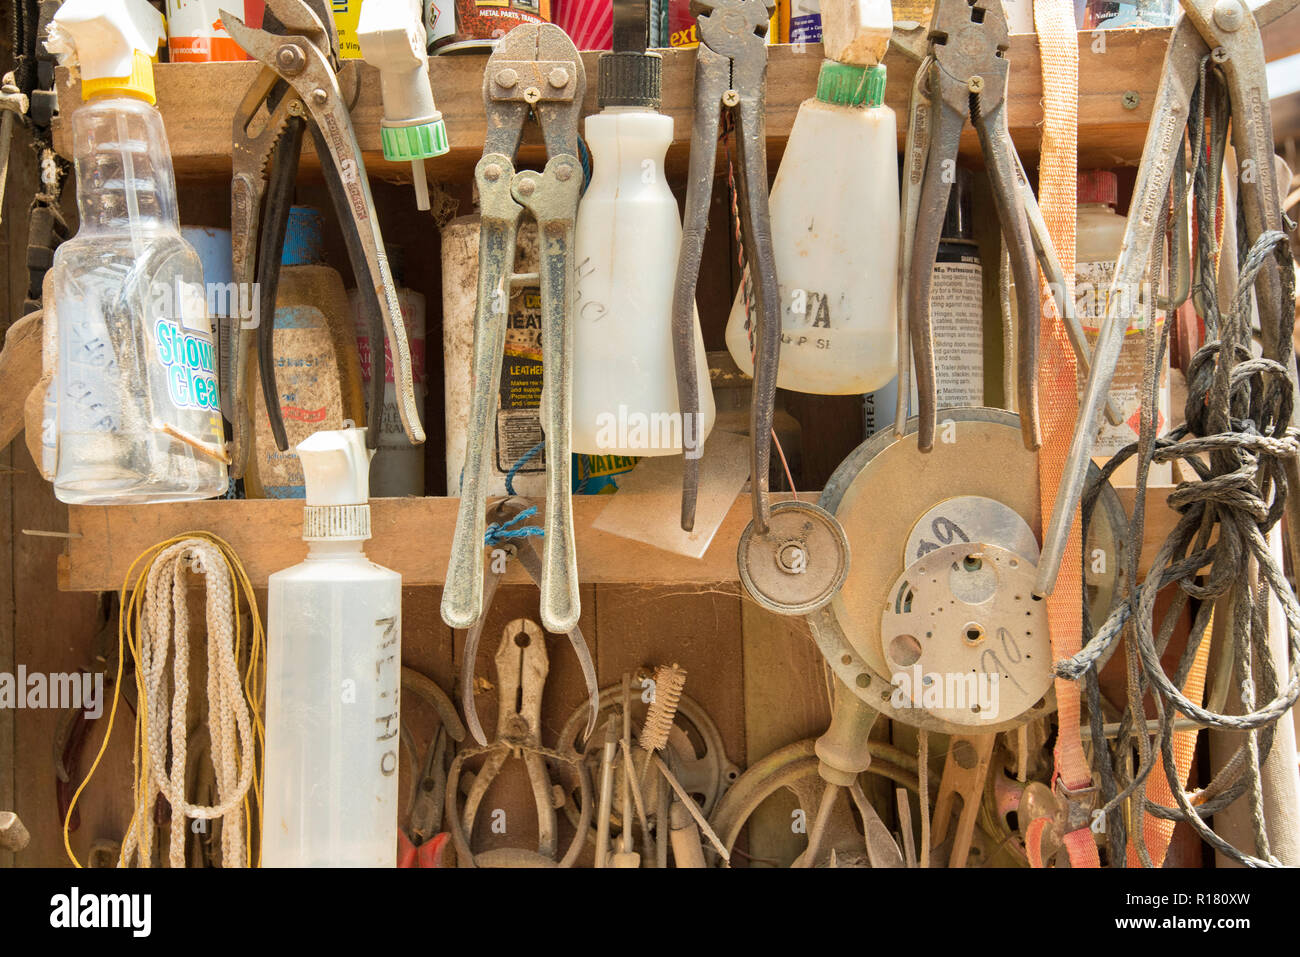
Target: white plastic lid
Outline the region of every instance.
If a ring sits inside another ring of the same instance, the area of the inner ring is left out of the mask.
[[[51,22],[46,48],[63,62],[75,55],[83,82],[88,81],[131,77],[136,67],[136,52],[143,54],[146,60],[154,55],[166,35],[163,16],[145,0],[67,0],[60,7]]]
[[[373,452],[365,446],[366,428],[316,431],[295,448],[302,464],[306,489],[303,536],[304,540],[338,539],[343,540],[362,540],[370,538],[368,473]]]

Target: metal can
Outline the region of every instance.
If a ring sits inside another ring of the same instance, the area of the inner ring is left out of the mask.
[[[553,22],[564,30],[579,50],[612,50],[612,4],[605,0],[553,0]]]
[[[551,14],[550,0],[434,0],[437,6],[454,3],[454,30],[432,38],[431,53],[444,54],[470,50],[484,50],[492,48],[499,39],[515,27],[524,24],[549,23]],[[443,12],[440,16],[431,17],[431,21],[446,23],[446,16]]]
[[[243,19],[246,24],[256,28],[261,26],[264,8],[263,0],[167,0],[168,55],[171,62],[243,61],[250,59],[221,25],[220,9],[224,8]]]

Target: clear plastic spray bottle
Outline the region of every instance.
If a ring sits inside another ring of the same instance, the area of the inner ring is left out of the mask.
[[[180,234],[173,170],[162,119],[155,106],[151,59],[165,35],[161,15],[143,0],[67,0],[52,19],[48,49],[79,64],[84,103],[70,118],[76,174],[80,230],[55,252],[51,277],[58,347],[55,384],[57,464],[53,486],[60,501],[81,504],[147,503],[208,498],[222,493],[227,485],[213,339],[199,257]]]

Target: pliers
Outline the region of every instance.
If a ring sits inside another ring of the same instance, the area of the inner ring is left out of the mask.
[[[445,788],[449,749],[464,739],[465,729],[450,699],[432,679],[411,668],[402,666],[402,693],[423,699],[438,715],[438,725],[430,740],[419,768],[412,778],[407,827],[398,831],[399,852],[398,867],[431,868],[448,866],[446,862],[450,845],[450,833],[440,831],[444,815]],[[404,721],[401,727],[402,741],[411,754],[415,756],[414,736]]]
[[[583,174],[578,155],[578,124],[585,87],[585,69],[574,44],[560,28],[549,24],[524,24],[505,34],[488,61],[482,87],[488,121],[483,154],[474,173],[482,209],[473,366],[476,387],[472,400],[459,508],[441,609],[443,620],[453,628],[470,628],[482,613],[485,519],[484,479],[491,456],[492,419],[498,399],[518,225],[525,209],[536,218],[539,237],[539,277],[542,305],[543,388],[540,404],[547,472],[544,559],[542,567],[540,617],[547,630],[565,635],[577,625],[580,609],[571,501],[571,331],[568,324],[575,287],[573,233]],[[543,172],[515,171],[514,160],[530,112],[541,129],[548,157]]]
[[[579,776],[582,799],[581,817],[573,839],[557,866],[572,868],[585,843],[592,815],[591,782],[581,755],[562,755],[541,745],[541,704],[549,663],[544,634],[534,621],[519,618],[505,626],[495,657],[497,676],[498,719],[496,739],[486,747],[460,749],[449,770],[446,791],[448,820],[460,867],[490,866],[494,857],[519,856],[492,852],[474,854],[470,848],[477,813],[487,790],[511,755],[524,760],[538,815],[538,852],[530,861],[556,867],[557,842],[555,804],[547,760],[569,765]],[[463,811],[459,807],[460,778],[466,759],[483,755],[484,761],[473,777]]]
[[[1165,227],[1165,206],[1177,157],[1182,153],[1192,99],[1207,55],[1218,66],[1227,85],[1231,108],[1231,132],[1240,175],[1238,199],[1245,226],[1239,245],[1248,249],[1263,233],[1282,230],[1283,215],[1276,171],[1261,29],[1295,7],[1300,0],[1270,0],[1252,11],[1242,0],[1180,0],[1184,11],[1172,31],[1134,189],[1133,199],[1086,390],[1080,403],[1074,433],[1040,555],[1035,595],[1051,595],[1067,544],[1072,517],[1081,499],[1102,409],[1108,395],[1130,316],[1118,307],[1131,298],[1116,293],[1139,288],[1148,267],[1157,231]],[[1277,263],[1271,259],[1263,267],[1256,288],[1265,357],[1282,361],[1295,379],[1295,361],[1289,336],[1278,337],[1282,315],[1291,305],[1283,303],[1282,280]],[[1300,510],[1288,508],[1289,534],[1294,547],[1300,532]],[[1300,485],[1300,471],[1293,457],[1287,461],[1288,484],[1294,489]],[[1181,193],[1186,187],[1179,181],[1174,188]]]
[[[1017,383],[1018,407],[1024,443],[1031,451],[1040,448],[1036,383],[1040,313],[1037,272],[1014,146],[1009,137],[1004,110],[1009,64],[1004,55],[1009,46],[1008,26],[1000,2],[993,0],[937,0],[931,20],[922,84],[927,85],[931,117],[929,148],[922,176],[906,298],[918,397],[918,448],[925,453],[933,449],[937,400],[930,306],[932,277],[962,131],[969,115],[980,142],[1016,286],[1018,312]]]
[[[755,532],[766,535],[769,517],[768,482],[773,414],[781,334],[781,311],[769,213],[765,123],[766,35],[775,5],[764,0],[692,0],[690,11],[696,18],[699,43],[696,53],[695,104],[684,220],[672,312],[674,351],[685,456],[681,526],[685,531],[693,530],[699,481],[700,405],[696,367],[693,312],[714,178],[721,112],[731,111],[737,133],[741,228],[752,279],[757,322],[753,398],[751,412],[751,484]]]
[[[252,436],[250,380],[246,372],[255,328],[261,384],[277,447],[286,451],[288,444],[280,408],[272,348],[276,297],[284,238],[303,136],[309,128],[325,180],[336,209],[368,321],[371,343],[385,335],[392,355],[399,415],[409,440],[416,445],[425,441],[415,397],[409,346],[362,156],[337,78],[340,67],[337,32],[326,0],[266,0],[265,29],[253,29],[228,11],[219,12],[226,29],[245,52],[264,65],[233,117],[232,250],[234,277],[241,289],[257,289],[257,310],[251,323],[235,319],[222,333],[231,344],[231,368],[224,369],[223,412],[233,428],[232,471],[237,478],[244,473]],[[384,402],[384,375],[373,375],[368,403],[367,446],[377,448]]]
[[[498,565],[495,561],[485,574],[483,611],[467,633],[463,654],[464,663],[461,674],[461,704],[469,734],[481,745],[487,744],[474,701],[474,680],[478,649],[497,588],[506,573],[506,563]],[[594,661],[579,627],[576,622],[566,635],[579,662],[588,694],[588,716],[583,738],[589,739],[595,728],[600,696]],[[515,558],[540,589],[544,565],[531,537],[501,544],[508,558]],[[490,509],[494,525],[503,525],[511,522],[529,507],[527,501],[516,497],[506,497]]]

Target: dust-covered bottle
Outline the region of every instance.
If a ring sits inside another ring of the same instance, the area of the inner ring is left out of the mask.
[[[302,538],[309,544],[305,562],[269,575],[262,865],[267,866],[340,867],[392,867],[396,864],[401,665],[401,575],[367,560],[362,544],[370,537],[368,474],[370,458],[362,428],[318,431],[297,446],[307,486]]]

